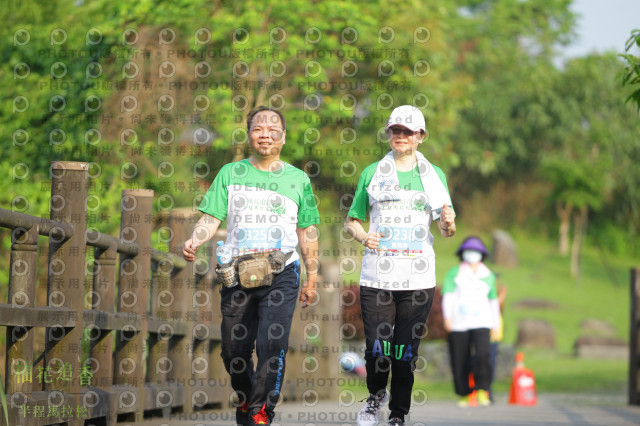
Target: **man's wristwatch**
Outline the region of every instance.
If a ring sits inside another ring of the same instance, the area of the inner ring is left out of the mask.
[[[366,248],[366,241],[368,237],[368,233],[362,241],[361,240],[362,246],[363,244]]]

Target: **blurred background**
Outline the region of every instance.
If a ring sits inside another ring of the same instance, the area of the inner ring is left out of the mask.
[[[340,289],[358,286],[360,248],[341,229],[361,171],[389,151],[383,129],[392,108],[406,103],[420,107],[427,120],[428,137],[420,152],[445,171],[457,216],[458,236],[446,241],[436,235],[437,281],[457,262],[454,251],[467,234],[479,235],[496,255],[491,267],[508,290],[505,306],[504,369],[495,389],[507,391],[509,362],[516,348],[524,350],[542,392],[604,396],[625,404],[629,331],[629,269],[640,264],[640,153],[638,36],[640,5],[633,1],[604,2],[559,0],[285,1],[216,1],[12,0],[0,10],[0,94],[0,173],[9,184],[0,194],[0,207],[49,218],[50,165],[55,159],[90,162],[89,227],[118,236],[121,190],[144,188],[155,190],[155,223],[160,227],[173,207],[197,207],[222,164],[248,157],[246,114],[257,104],[282,110],[287,120],[287,141],[281,157],[310,175],[322,217],[320,246],[322,261],[340,264]],[[442,335],[437,304],[432,314],[425,356],[433,365],[419,378],[434,398],[455,396],[445,368],[437,370]],[[7,300],[10,230],[1,229],[0,294]],[[166,250],[167,235],[155,232],[156,248]],[[343,321],[357,325],[359,313],[346,310]],[[46,288],[46,268],[38,287]],[[537,338],[525,339],[527,326]]]

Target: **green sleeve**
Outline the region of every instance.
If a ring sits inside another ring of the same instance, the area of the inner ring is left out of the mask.
[[[491,274],[487,277],[483,279],[487,284],[488,285],[490,290],[489,291],[488,297],[490,300],[495,299],[497,299],[497,291],[495,283],[496,279],[495,273],[491,272]]]
[[[305,173],[304,177],[305,181],[301,205],[299,206],[297,227],[306,228],[314,224],[320,224],[320,218],[314,194],[310,182],[309,178]]]
[[[375,162],[363,170],[358,182],[351,207],[348,213],[349,217],[365,221],[370,208],[369,197],[368,193],[366,189],[369,185],[375,172],[378,162]]]
[[[227,215],[228,205],[228,195],[229,173],[229,165],[225,165],[220,170],[204,197],[198,208],[201,212],[206,213],[223,221],[224,221]]]
[[[455,279],[458,274],[459,269],[459,265],[451,269],[450,269],[445,278],[443,283],[442,294],[455,292],[456,286]]]
[[[440,168],[434,165],[432,165],[437,174],[444,186],[448,194],[449,193],[450,194],[445,174],[444,173]],[[454,214],[455,214],[455,210],[452,204],[452,209],[454,210]],[[440,221],[440,218],[436,219]]]

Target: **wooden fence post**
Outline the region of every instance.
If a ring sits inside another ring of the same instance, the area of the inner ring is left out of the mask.
[[[151,295],[151,312],[153,316],[165,322],[169,321],[170,305],[173,303],[174,297],[170,287],[170,278],[173,268],[172,261],[165,259],[155,265],[153,272]],[[168,339],[157,333],[149,332],[149,356],[147,362],[148,379],[150,383],[161,384],[166,383],[167,373],[171,366],[171,362],[168,357],[168,351],[169,343]]]
[[[116,384],[128,385],[133,388],[135,400],[134,411],[134,421],[142,421],[145,402],[145,362],[144,358],[148,325],[147,318],[151,268],[151,241],[153,206],[153,190],[138,189],[136,190],[123,190],[121,208],[122,212],[120,237],[121,241],[129,243],[137,243],[141,250],[133,257],[120,255],[120,261],[118,291],[118,311],[130,314],[129,321],[132,326],[130,330],[122,330],[117,333],[115,361],[116,377]]]
[[[115,313],[116,262],[117,258],[116,244],[112,243],[108,249],[94,248],[94,255],[92,309],[110,313]],[[113,366],[113,338],[114,334],[112,330],[96,328],[91,329],[91,357],[96,364],[91,366],[93,374],[93,385],[109,390],[114,383]],[[110,400],[110,407],[107,421],[107,425],[115,425],[117,418],[116,403]]]
[[[173,367],[168,373],[168,378],[179,383],[184,383],[184,391],[182,401],[182,412],[188,413],[193,411],[191,403],[193,387],[190,383],[192,377],[193,341],[193,326],[197,320],[193,306],[193,300],[195,281],[192,262],[187,262],[186,266],[179,270],[175,270],[171,278],[171,290],[174,297],[174,301],[170,308],[172,319],[185,322],[188,326],[184,335],[175,335],[171,338],[172,342],[169,346],[169,357]],[[193,226],[188,218],[193,214],[191,209],[176,209],[171,211],[169,218],[169,226],[172,238],[169,244],[169,252],[177,255],[181,255],[184,242],[190,237]]]
[[[8,298],[12,306],[24,308],[31,308],[35,306],[35,297],[36,291],[38,226],[34,225],[28,230],[21,228],[12,230],[12,242],[10,264],[10,274]],[[6,369],[8,373],[5,378],[6,384],[5,389],[8,394],[19,392],[27,394],[32,392],[32,381],[23,381],[18,378],[21,373],[27,373],[27,369],[32,368],[34,336],[32,328],[19,326],[7,327],[6,354]]]
[[[87,212],[86,207],[88,191],[88,163],[61,161],[53,163],[51,167],[52,187],[51,192],[50,219],[71,224],[73,228],[73,235],[68,239],[50,238],[47,298],[49,307],[62,307],[71,309],[70,318],[78,321],[77,326],[69,329],[54,325],[47,328],[45,338],[45,367],[50,367],[52,371],[62,373],[66,380],[48,382],[44,380],[44,390],[63,390],[68,397],[73,409],[80,405],[81,398],[79,398],[81,365],[80,360],[81,341],[83,333],[82,322],[84,299]],[[74,417],[68,424],[79,425],[83,423],[83,419]]]

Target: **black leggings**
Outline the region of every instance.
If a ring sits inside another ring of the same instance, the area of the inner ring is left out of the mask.
[[[475,389],[480,389],[489,390],[491,378],[490,345],[490,330],[487,328],[479,328],[465,331],[452,332],[448,334],[448,342],[450,359],[454,382],[455,391],[458,395],[463,396],[468,395],[473,390],[469,386],[469,372],[474,374]],[[472,357],[471,348],[474,352]]]
[[[419,345],[425,330],[425,323],[431,308],[435,289],[390,291],[361,286],[360,291],[361,304],[366,343],[365,357],[367,374],[367,386],[370,393],[375,394],[386,388],[390,371],[392,375],[390,390],[391,398],[389,405],[391,413],[389,418],[396,417],[402,418],[409,413],[414,378],[415,362],[417,358]]]
[[[240,403],[250,402],[249,411],[253,415],[263,408],[272,420],[274,414],[273,410],[279,398],[281,387],[284,382],[285,362],[292,319],[298,298],[299,284],[299,262],[296,261],[289,265],[279,274],[275,276],[271,286],[245,290],[239,286],[221,289],[221,309],[223,317],[221,327],[221,354],[226,370],[230,374],[232,387],[239,395]],[[255,344],[258,363],[254,373],[252,355]]]

